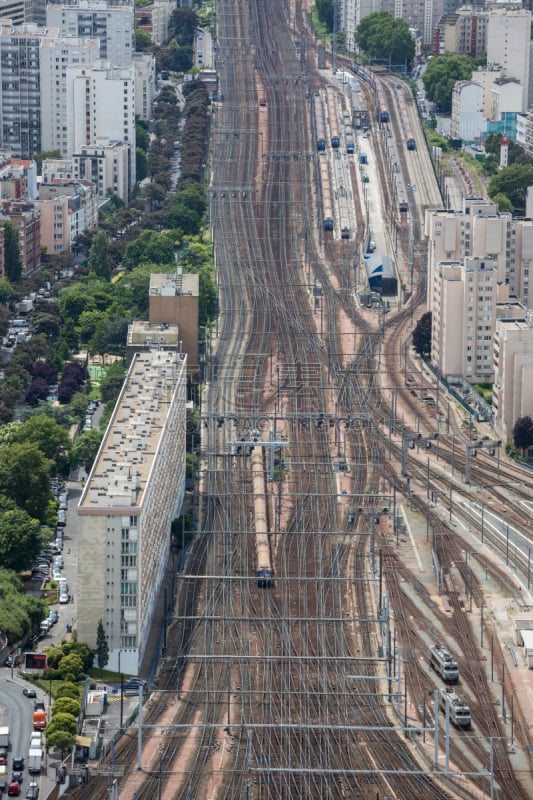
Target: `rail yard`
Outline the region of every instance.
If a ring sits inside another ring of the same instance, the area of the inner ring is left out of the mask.
[[[425,297],[423,213],[442,204],[409,86],[385,72],[354,71],[360,94],[369,108],[370,131],[346,117],[347,96],[330,71],[317,71],[315,40],[309,36],[299,3],[219,0],[217,10],[221,102],[214,113],[209,194],[221,313],[211,344],[202,391],[198,531],[180,576],[158,681],[143,710],[142,742],[135,723],[114,747],[113,764],[122,767],[121,799],[266,798],[531,798],[531,710],[516,692],[511,654],[502,636],[501,609],[513,604],[522,615],[527,612],[531,573],[531,478],[508,460],[487,427],[471,421],[414,354],[410,344],[414,320]],[[395,260],[399,289],[389,303],[364,303],[364,256],[372,241]],[[446,699],[445,667],[432,667],[430,654],[438,643],[454,658],[459,678],[457,692]],[[76,798],[107,798],[112,765],[105,777],[92,776]]]

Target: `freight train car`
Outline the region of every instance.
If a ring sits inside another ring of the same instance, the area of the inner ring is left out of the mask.
[[[263,447],[256,444],[251,456],[251,460],[255,530],[256,574],[258,588],[272,588],[274,573],[272,563],[269,534],[267,501],[266,497],[265,474],[263,460]]]
[[[314,97],[314,111],[316,130],[316,147],[318,151],[324,151],[326,148],[326,136],[325,127],[324,110],[322,98],[320,94],[316,94]]]
[[[322,196],[323,218],[323,227],[325,231],[333,231],[334,225],[332,198],[331,184],[328,165],[328,161],[326,156],[322,154],[319,158],[320,179]]]
[[[328,86],[326,89],[326,93],[328,112],[328,118],[330,133],[330,139],[332,148],[339,148],[340,144],[340,139],[338,122],[337,111],[336,94],[332,86]]]

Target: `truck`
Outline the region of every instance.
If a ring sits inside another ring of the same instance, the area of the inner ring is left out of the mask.
[[[9,748],[9,727],[5,726],[0,727],[0,747]]]
[[[0,794],[4,793],[3,792],[7,787],[7,768],[5,765],[1,765],[3,766],[0,766]]]
[[[42,752],[41,748],[32,748],[30,747],[27,764],[29,773],[32,774],[36,774],[41,772],[42,760]]]
[[[33,716],[33,727],[34,731],[42,731],[46,726],[46,714],[44,710],[40,709],[34,711]]]

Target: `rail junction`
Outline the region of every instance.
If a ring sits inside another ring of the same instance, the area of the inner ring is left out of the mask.
[[[349,239],[324,232],[318,175],[320,160],[312,123],[318,95],[330,81],[315,68],[315,47],[298,4],[280,0],[251,0],[248,4],[219,0],[217,10],[221,102],[214,118],[210,213],[222,312],[211,345],[202,395],[198,532],[179,580],[157,686],[141,713],[143,729],[131,728],[116,745],[113,762],[125,769],[120,798],[260,798],[514,798],[530,797],[531,734],[506,671],[506,657],[485,608],[480,545],[493,548],[494,558],[483,557],[486,574],[501,588],[513,584],[508,567],[529,590],[531,525],[522,505],[533,500],[529,481],[493,447],[473,448],[477,431],[465,427],[433,375],[415,360],[409,345],[413,319],[425,293],[423,210],[441,203],[414,108],[405,97],[399,117],[397,78],[378,74],[380,104],[387,104],[389,120],[372,123],[370,142],[381,199],[368,193],[353,159],[348,168],[354,189]],[[396,309],[360,307],[356,300],[358,276],[353,264],[361,263],[377,214],[384,220],[406,284]],[[444,639],[454,651],[472,718],[472,731],[451,731],[439,721],[436,680],[427,664],[430,645]],[[402,556],[409,540],[407,510],[425,521],[436,589],[429,595],[418,569]],[[256,540],[259,516],[267,523],[272,580],[259,579]],[[94,777],[76,798],[107,798],[111,781]],[[498,502],[506,505],[507,535],[497,534],[493,518]],[[262,481],[255,445],[267,450]],[[405,146],[405,128],[419,144],[414,151]],[[489,640],[492,674],[485,656]]]

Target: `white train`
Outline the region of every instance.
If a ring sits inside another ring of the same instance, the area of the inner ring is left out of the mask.
[[[273,584],[273,571],[269,537],[268,514],[266,495],[265,476],[263,460],[263,450],[261,446],[255,445],[251,458],[253,497],[255,528],[256,572],[258,588],[271,588]]]
[[[446,705],[448,700],[450,720],[458,728],[468,730],[471,726],[471,712],[468,704],[461,699],[456,693],[451,690],[447,690],[444,692],[440,692],[440,698],[439,703],[441,711],[446,712]]]
[[[437,672],[445,683],[457,683],[459,680],[459,671],[458,664],[447,649],[447,648],[440,644],[435,644],[430,649],[429,666]]]

